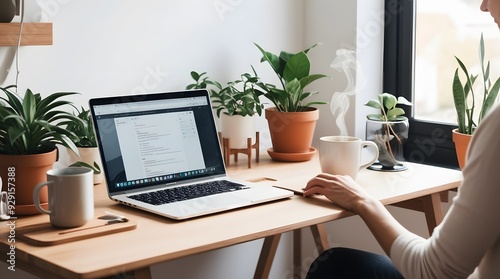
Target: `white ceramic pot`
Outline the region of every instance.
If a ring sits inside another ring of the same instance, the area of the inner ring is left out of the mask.
[[[229,148],[236,149],[247,148],[247,139],[251,138],[252,146],[255,142],[255,116],[243,116],[237,115],[229,116],[225,114],[221,114],[221,128],[222,138],[229,138]]]

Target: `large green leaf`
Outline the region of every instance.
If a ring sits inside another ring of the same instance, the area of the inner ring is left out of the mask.
[[[279,57],[274,54],[271,53],[266,51],[261,47],[258,44],[254,43],[258,49],[259,49],[263,56],[261,59],[261,62],[267,61],[271,66],[276,73],[278,74],[279,72],[279,67],[280,61]]]
[[[26,131],[20,127],[9,127],[7,131],[8,137],[9,145],[14,145],[16,140],[23,135]]]
[[[278,74],[280,77],[284,77],[284,72],[286,64],[287,64],[291,57],[295,55],[294,53],[290,53],[285,51],[281,51],[279,57],[279,63]]]
[[[465,96],[464,87],[463,87],[459,77],[458,70],[457,68],[454,75],[454,76],[452,89],[455,107],[457,114],[458,128],[460,133],[467,133],[465,118],[466,106],[465,101]]]
[[[191,71],[190,74],[192,78],[196,81],[199,81],[201,75],[202,75],[205,73],[199,74],[197,72],[193,71]]]
[[[305,77],[309,75],[310,69],[310,62],[307,56],[303,51],[294,55],[290,58],[286,64],[284,69],[283,76],[286,82],[290,82],[295,79],[300,80]]]
[[[387,93],[383,93],[382,95],[383,99],[383,104],[385,108],[386,111],[389,110],[393,109],[396,106],[397,102],[397,98],[391,94]]]
[[[3,98],[2,99],[8,104],[9,104],[16,114],[22,115],[23,111],[22,101],[19,97],[8,90],[7,90],[4,88],[2,88],[2,89],[7,96],[7,99]]]
[[[316,80],[327,77],[326,75],[320,74],[313,74],[304,77],[300,79],[300,81],[302,88],[304,88],[311,83]]]
[[[382,105],[380,103],[373,100],[368,101],[365,105],[366,106],[367,106],[377,109],[382,109]]]
[[[56,100],[63,97],[68,97],[68,96],[77,94],[79,93],[73,92],[57,92],[49,95],[43,99],[41,99],[39,103],[37,105],[37,117],[42,117],[50,111],[57,107],[69,105],[73,104],[69,101],[65,100],[57,101]]]
[[[286,90],[288,93],[289,98],[288,102],[287,107],[284,107],[285,111],[296,111],[300,108],[301,104],[300,104],[302,92],[302,89],[300,83],[297,79],[292,80],[286,84]]]
[[[397,116],[404,115],[405,113],[403,109],[396,107],[387,111],[387,116],[388,120],[392,120],[396,118]]]
[[[34,120],[36,116],[35,117],[36,109],[36,101],[34,96],[31,91],[31,90],[28,89],[25,95],[22,103],[23,109],[23,114],[24,118],[27,123],[32,123]]]

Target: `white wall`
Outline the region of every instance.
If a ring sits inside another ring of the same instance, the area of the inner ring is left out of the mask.
[[[111,0],[105,1],[39,0],[43,7],[44,21],[54,22],[54,42],[52,46],[21,47],[19,85],[21,92],[29,87],[44,94],[56,91],[76,91],[82,94],[73,100],[79,105],[86,105],[88,99],[95,96],[125,94],[182,89],[190,82],[190,70],[207,71],[212,78],[224,82],[235,79],[253,65],[264,80],[274,82],[275,77],[267,65],[258,63],[261,56],[252,42],[258,43],[267,50],[277,52],[281,50],[298,51],[317,42],[323,43],[311,52],[313,72],[329,74],[333,79],[323,79],[314,88],[322,93],[315,98],[329,102],[333,92],[345,90],[346,80],[342,73],[334,71],[329,67],[338,48],[355,50],[367,80],[353,98],[347,116],[349,134],[364,138],[364,116],[366,112],[361,104],[380,91],[381,65],[381,40],[377,29],[381,23],[375,10],[381,9],[382,0],[345,1],[341,0],[197,0],[185,1],[163,0]],[[263,240],[255,241],[153,266],[152,271],[155,278],[251,278]],[[380,251],[364,225],[354,217],[327,225],[333,244]],[[288,233],[281,241],[270,278],[293,278],[291,256],[291,238]],[[8,67],[12,47],[0,47],[0,78],[7,73],[5,81],[0,80],[0,85],[4,86],[15,82],[15,65]],[[316,132],[314,146],[319,136],[339,133],[327,106],[322,109]],[[302,265],[305,271],[315,255],[311,239],[303,242],[304,256]],[[258,124],[264,149],[270,146],[266,123],[262,116]],[[419,214],[417,228],[425,228],[425,223]],[[16,272],[16,278],[30,278],[25,273]],[[406,216],[412,223],[415,214]],[[311,234],[304,229],[306,237]],[[1,270],[6,264],[0,263]]]
[[[325,135],[339,135],[339,128],[334,122],[335,118],[330,109],[331,98],[335,92],[343,92],[347,85],[347,80],[343,72],[338,72],[329,66],[336,57],[336,51],[341,48],[356,51],[356,39],[357,1],[306,0],[305,15],[305,27],[304,40],[307,46],[320,42],[321,44],[309,53],[312,65],[311,73],[322,73],[328,75],[330,79],[322,79],[310,86],[312,90],[320,91],[320,94],[313,96],[313,99],[330,103],[326,105],[319,105],[320,117],[317,123],[315,134],[315,140],[313,145],[318,146],[318,138]],[[345,118],[349,135],[353,135],[354,127],[354,116],[355,108],[352,104]]]

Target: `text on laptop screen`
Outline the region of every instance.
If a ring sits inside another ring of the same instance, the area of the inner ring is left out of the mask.
[[[104,168],[110,188],[119,191],[152,185],[161,182],[168,183],[210,175],[225,173],[223,162],[220,152],[210,103],[208,97],[204,95],[185,97],[182,92],[145,95],[143,100],[130,100],[126,97],[111,97],[107,100],[96,100],[97,104],[91,104],[92,111],[95,116],[95,125],[101,151]]]

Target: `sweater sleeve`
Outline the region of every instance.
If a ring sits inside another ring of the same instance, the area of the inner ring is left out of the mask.
[[[496,121],[500,116],[500,108],[496,107],[483,122],[476,132],[470,145],[466,167],[463,171],[463,181],[451,206],[443,221],[434,231],[433,235],[427,240],[409,232],[401,234],[394,242],[391,248],[391,257],[394,263],[406,278],[466,278],[472,274],[481,261],[491,262],[491,258],[484,261],[485,255],[491,255],[491,250],[500,239],[500,224],[498,214],[500,210],[500,171],[497,166],[497,162],[500,157],[500,144],[498,144],[498,133],[500,129],[500,122]]]

